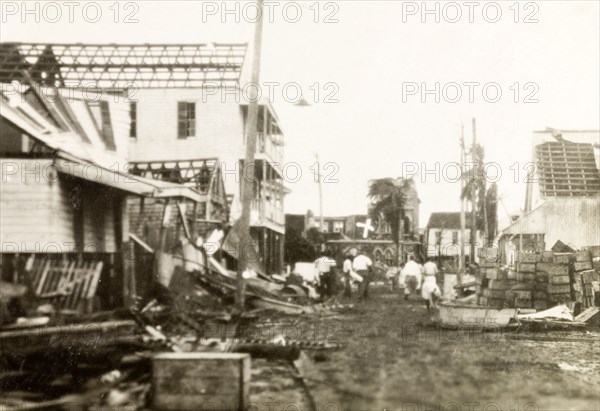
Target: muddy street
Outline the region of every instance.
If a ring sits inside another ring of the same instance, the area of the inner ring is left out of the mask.
[[[422,301],[413,298],[407,302],[385,289],[376,289],[371,299],[335,316],[303,320],[295,329],[304,331],[303,338],[312,337],[307,333],[313,331],[312,338],[342,343],[343,348],[325,352],[307,351],[319,373],[319,381],[312,381],[309,388],[310,401],[300,391],[301,385],[265,391],[259,388],[260,382],[253,382],[253,403],[260,409],[269,409],[266,404],[284,409],[306,409],[307,403],[319,410],[521,410],[600,410],[600,334],[596,327],[593,331],[571,332],[517,333],[513,331],[482,332],[473,330],[445,330],[435,327]]]

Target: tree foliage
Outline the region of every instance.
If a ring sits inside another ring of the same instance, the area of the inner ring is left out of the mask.
[[[375,222],[381,215],[391,228],[393,241],[398,245],[402,238],[401,229],[402,222],[405,216],[404,208],[409,188],[409,181],[403,178],[398,179],[386,178],[376,179],[371,181],[368,195],[374,204],[371,210],[371,217]]]

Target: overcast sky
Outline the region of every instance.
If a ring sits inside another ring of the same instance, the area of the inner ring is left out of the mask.
[[[477,2],[471,9],[463,3],[427,2],[430,11],[439,6],[440,22],[434,14],[423,15],[421,2],[377,1],[314,2],[298,2],[284,8],[286,2],[271,2],[272,20],[265,24],[261,81],[301,84],[310,107],[299,107],[285,101],[280,87],[272,98],[286,135],[285,162],[297,162],[304,173],[298,182],[286,182],[292,192],[286,200],[286,212],[303,213],[309,208],[318,213],[318,190],[310,169],[317,151],[322,163],[335,163],[323,172],[334,181],[324,184],[324,209],[327,216],[366,212],[367,181],[372,178],[400,176],[404,170],[428,168],[430,174],[419,173],[416,178],[421,200],[421,226],[425,225],[431,211],[459,211],[459,183],[444,180],[455,176],[454,169],[443,165],[459,160],[460,123],[464,123],[467,140],[471,138],[471,117],[477,117],[477,138],[485,146],[486,160],[500,165],[502,174],[498,182],[503,201],[499,211],[520,209],[524,201],[524,165],[531,157],[531,132],[549,126],[561,129],[600,129],[600,62],[599,1],[581,1],[497,2]],[[239,2],[239,14],[223,15],[223,2],[153,1],[121,3],[117,17],[112,1],[83,9],[86,3],[78,3],[69,22],[69,8],[59,1],[62,18],[57,18],[54,9],[39,7],[40,23],[35,23],[35,14],[22,15],[21,2],[2,2],[1,41],[46,42],[175,43],[252,42],[253,25],[243,19],[253,17],[253,10]],[[435,102],[435,95],[402,95],[411,82],[431,89],[440,82],[440,102]],[[473,102],[469,102],[469,83],[475,81]],[[459,84],[463,97],[455,103],[457,88],[448,83]],[[515,163],[519,163],[521,182],[515,182]],[[483,96],[483,84],[497,83]],[[498,86],[503,96],[494,103]],[[226,2],[230,10],[235,10],[234,2]],[[135,23],[124,23],[128,16]],[[328,95],[334,102],[323,102]],[[27,5],[35,11],[33,1]]]

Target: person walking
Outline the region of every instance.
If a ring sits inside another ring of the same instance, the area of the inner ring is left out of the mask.
[[[319,283],[320,287],[319,292],[322,297],[331,297],[333,292],[332,287],[332,278],[333,274],[331,271],[331,267],[336,265],[335,260],[329,258],[328,254],[324,252],[315,262],[315,267],[317,271],[318,275]]]
[[[425,299],[427,307],[428,313],[430,312],[432,308],[436,308],[437,302],[441,297],[441,291],[437,284],[437,275],[439,271],[437,266],[432,260],[428,260],[423,266],[424,272],[423,271],[424,277],[423,284],[421,288],[421,296]]]
[[[359,289],[359,300],[366,300],[368,297],[369,286],[372,278],[372,260],[368,257],[363,254],[353,250],[357,254],[354,258],[352,263],[353,269],[357,274],[363,278],[363,280],[360,284]]]
[[[405,300],[408,300],[410,294],[414,293],[421,288],[422,275],[423,271],[423,267],[415,261],[413,256],[411,255],[402,270],[401,275],[402,283],[404,286],[404,290]]]
[[[398,269],[397,267],[391,266],[392,267],[387,267],[386,274],[386,279],[390,282],[391,292],[395,292],[398,285]]]
[[[351,254],[347,254],[345,257],[342,268],[344,277],[344,298],[351,299],[352,290],[351,287],[352,278],[353,264],[353,257]]]

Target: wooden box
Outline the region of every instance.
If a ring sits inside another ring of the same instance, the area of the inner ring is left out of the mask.
[[[513,292],[517,299],[526,300],[526,299],[531,301],[533,292],[532,291],[524,290],[513,290],[511,291]]]
[[[578,261],[574,263],[574,270],[576,271],[580,271],[591,270],[592,268],[592,262],[588,260],[589,261]]]
[[[531,308],[533,307],[533,303],[531,299],[523,299],[517,298],[515,301],[515,307],[518,308]]]
[[[559,294],[550,294],[548,298],[548,300],[554,303],[562,303],[572,301],[572,298],[570,293],[561,293]]]
[[[504,299],[505,295],[505,290],[500,290],[487,288],[483,290],[482,294],[489,299]]]
[[[523,263],[523,262],[518,264],[518,271],[524,273],[535,273],[536,269],[536,264],[532,262]]]
[[[567,253],[565,254],[554,254],[554,263],[561,264],[567,264],[570,262],[571,256],[573,254]]]
[[[548,292],[551,294],[570,294],[570,285],[568,284],[565,285],[561,284],[557,285],[553,284],[549,284],[548,287]]]
[[[569,275],[564,275],[562,276],[554,276],[550,277],[550,284],[570,284],[570,279]]]
[[[153,367],[152,381],[153,385],[153,409],[170,411],[197,410],[209,409],[216,410],[246,410],[250,404],[250,358],[249,354],[225,353],[207,353],[194,352],[190,353],[162,353],[154,356],[152,361]]]
[[[579,251],[575,253],[575,261],[578,262],[584,262],[589,261],[591,260],[591,256],[589,251]]]
[[[524,273],[520,272],[518,273],[517,274],[517,281],[520,282],[532,282],[534,281],[536,277],[535,273]]]
[[[554,258],[553,258],[554,256],[552,252],[553,251],[543,251],[542,253],[542,257],[541,261],[544,262],[553,262]]]
[[[542,258],[541,254],[524,252],[519,252],[518,257],[518,261],[521,263],[535,263],[540,262]]]
[[[557,275],[569,275],[569,266],[565,264],[546,263],[542,262],[537,264],[537,268],[538,272],[547,272],[550,276]]]

